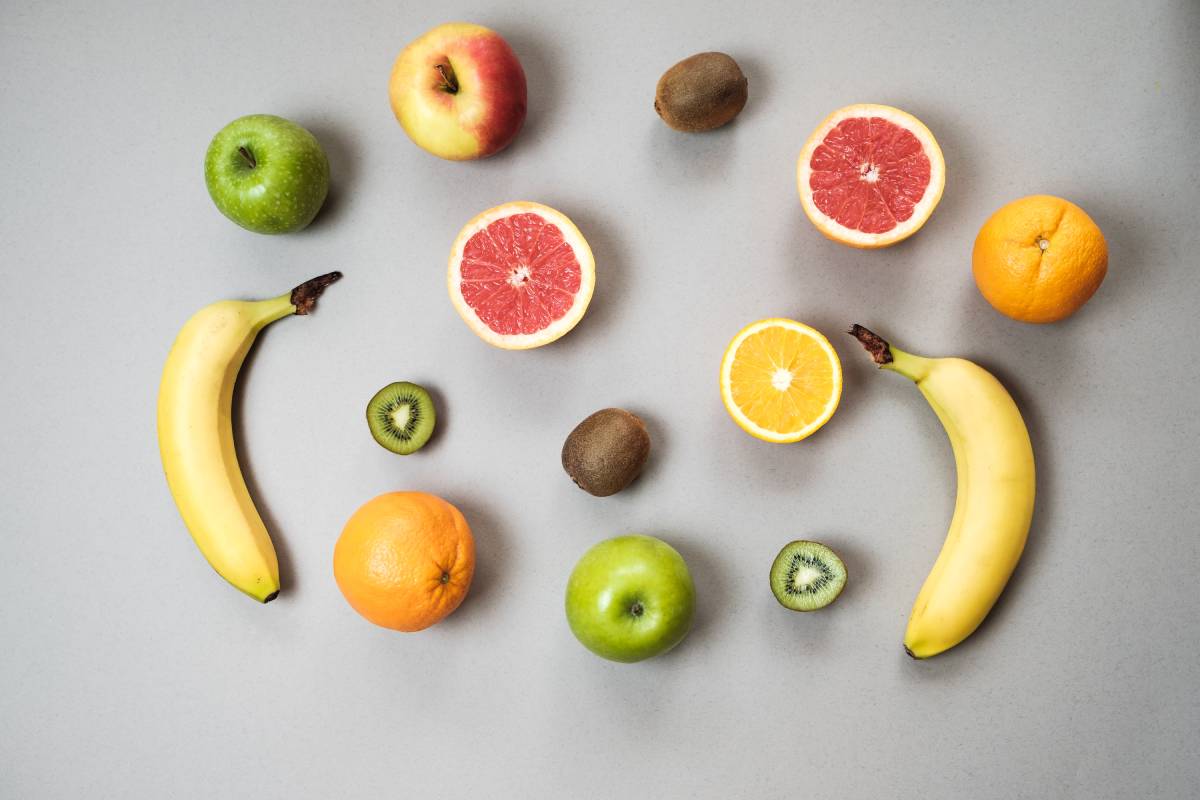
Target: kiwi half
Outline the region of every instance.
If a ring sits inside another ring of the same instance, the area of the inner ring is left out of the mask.
[[[390,451],[403,455],[410,454],[420,449],[429,439],[434,429],[436,418],[433,402],[428,392],[421,386],[408,382],[394,382],[380,389],[369,401],[366,411],[366,417],[372,435],[379,444]]]
[[[772,564],[770,579],[772,592],[781,605],[789,609],[797,611],[814,611],[831,604],[842,592],[848,579],[844,562],[828,547],[817,542],[798,540],[789,543],[782,549]]]

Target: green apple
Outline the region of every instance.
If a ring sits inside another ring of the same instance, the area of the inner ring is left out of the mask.
[[[566,589],[566,614],[572,632],[585,647],[603,658],[621,662],[637,662],[666,652],[681,642],[691,628],[695,605],[694,585],[685,561],[675,549],[659,539],[643,535],[626,535],[600,542],[585,553],[572,572]]]
[[[210,195],[220,212],[242,227],[258,233],[275,234],[294,232],[307,226],[316,215],[326,198],[329,182],[329,167],[326,155],[318,141],[309,131],[295,123],[277,116],[259,114],[237,118],[216,134],[208,148],[205,160],[205,180]]]

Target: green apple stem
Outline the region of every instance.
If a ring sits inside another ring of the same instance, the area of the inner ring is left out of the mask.
[[[434,67],[440,75],[441,81],[440,89],[450,94],[455,94],[460,90],[453,70],[448,62],[444,64],[438,64]]]
[[[257,164],[252,152],[244,146],[239,146],[238,151],[251,169],[256,168]]]
[[[295,308],[294,315],[306,315],[311,313],[319,297],[328,286],[342,277],[342,273],[338,270],[311,279],[294,288],[290,295],[290,302]]]

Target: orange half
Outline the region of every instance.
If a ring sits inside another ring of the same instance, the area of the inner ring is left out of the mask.
[[[759,321],[745,327],[734,337],[723,357],[720,375],[722,399],[729,414],[742,429],[759,439],[777,443],[794,442],[806,438],[825,424],[837,408],[842,390],[842,372],[839,358],[825,336],[811,327],[790,319],[772,318]]]

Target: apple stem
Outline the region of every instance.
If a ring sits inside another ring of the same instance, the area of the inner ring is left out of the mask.
[[[438,64],[434,66],[441,78],[442,83],[440,88],[450,94],[456,94],[459,89],[453,70],[447,62],[446,64]]]
[[[256,160],[250,150],[243,146],[239,146],[238,151],[251,169],[256,168]]]

